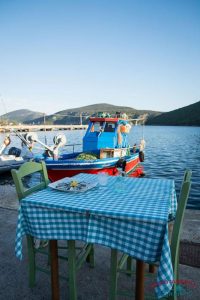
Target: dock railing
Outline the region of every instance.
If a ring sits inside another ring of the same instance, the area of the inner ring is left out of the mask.
[[[69,153],[74,153],[75,152],[75,148],[76,148],[78,152],[79,149],[77,149],[79,145],[80,146],[82,146],[82,143],[78,144],[66,144],[62,149],[66,150],[67,147],[71,147],[72,148],[72,152]],[[79,150],[81,151],[82,149]],[[79,147],[81,148],[83,147]]]

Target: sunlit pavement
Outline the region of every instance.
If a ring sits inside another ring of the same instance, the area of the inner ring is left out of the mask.
[[[0,248],[0,268],[1,272],[0,281],[0,299],[15,300],[27,299],[31,300],[35,299],[47,300],[51,299],[51,295],[50,276],[42,273],[37,273],[36,287],[30,289],[28,286],[28,271],[27,264],[26,241],[24,238],[23,253],[23,260],[19,261],[15,256],[14,250],[15,244],[15,234],[17,218],[17,210],[0,208],[0,239],[1,243]],[[86,263],[78,273],[77,279],[78,293],[78,300],[100,300],[108,299],[109,291],[109,271],[110,251],[108,248],[100,246],[95,246],[95,268],[91,269]],[[181,285],[180,290],[180,297],[177,299],[189,299],[198,300],[200,292],[200,268],[189,267],[181,265],[180,268],[180,280]],[[119,282],[119,285],[124,288],[134,291],[134,277],[131,278],[125,275],[121,275]],[[60,300],[69,299],[68,290],[68,285],[66,281],[60,279]],[[152,299],[153,293],[153,285],[154,281],[150,280],[146,280],[146,299]],[[67,262],[61,260],[60,267],[60,272],[67,275]],[[129,299],[124,297],[120,297],[117,299]]]

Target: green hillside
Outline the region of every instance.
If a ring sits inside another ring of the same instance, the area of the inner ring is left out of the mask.
[[[117,111],[119,111],[127,113],[135,113],[142,114],[147,113],[154,114],[152,115],[159,113],[157,112],[146,110],[137,110],[131,107],[122,106],[118,106],[105,103],[98,103],[100,104],[95,104],[81,107],[75,108],[73,108],[57,112],[56,114],[67,114],[72,112],[77,113],[83,112],[87,112],[91,114],[103,111],[110,113],[114,113]]]
[[[88,121],[88,117],[91,116],[97,115],[98,112],[106,112],[111,114],[115,114],[118,111],[127,113],[130,118],[136,118],[143,114],[148,114],[147,125],[175,125],[196,126],[200,126],[200,101],[199,101],[191,105],[165,113],[155,112],[157,111],[141,110],[137,110],[131,107],[117,106],[104,103],[97,104],[91,105],[75,108],[67,109],[45,117],[46,121],[46,124],[80,124],[80,113],[82,117],[82,123],[87,125]],[[43,113],[33,111],[25,109],[20,109],[0,116],[0,121],[15,122],[20,123],[33,124],[31,123],[40,124],[44,124],[44,117]]]
[[[1,120],[9,122],[25,123],[28,122],[33,119],[39,118],[43,116],[43,113],[31,111],[32,110],[22,109],[20,110],[18,110],[10,112],[1,116],[0,115]]]
[[[200,126],[200,101],[185,107],[171,111],[172,112],[163,113],[157,116],[149,118],[146,123],[148,125],[170,125],[189,126]]]
[[[86,106],[75,108],[73,108],[61,111],[49,116],[46,116],[46,123],[49,124],[79,124],[80,122],[80,113],[82,116],[82,123],[87,125],[88,121],[88,117],[92,115],[96,115],[99,112],[106,112],[111,114],[115,114],[118,111],[127,113],[131,118],[136,118],[140,115],[146,113],[150,116],[154,116],[160,114],[160,112],[151,111],[147,110],[137,110],[131,107],[117,106],[104,103],[100,103],[102,104],[97,104]],[[40,118],[32,120],[35,123],[43,123],[43,118]]]

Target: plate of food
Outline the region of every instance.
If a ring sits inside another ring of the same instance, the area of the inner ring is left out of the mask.
[[[64,178],[62,179],[57,181],[49,184],[48,186],[51,188],[61,191],[68,192],[83,192],[95,187],[97,184],[97,182],[89,182],[78,180],[77,180],[70,178]]]

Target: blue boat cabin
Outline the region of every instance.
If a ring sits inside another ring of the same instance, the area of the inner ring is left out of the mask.
[[[99,153],[101,149],[119,149],[128,147],[127,135],[128,131],[129,131],[127,127],[128,121],[126,120],[115,118],[100,118],[96,117],[94,118],[90,118],[90,122],[86,133],[83,139],[83,152],[88,152]]]

